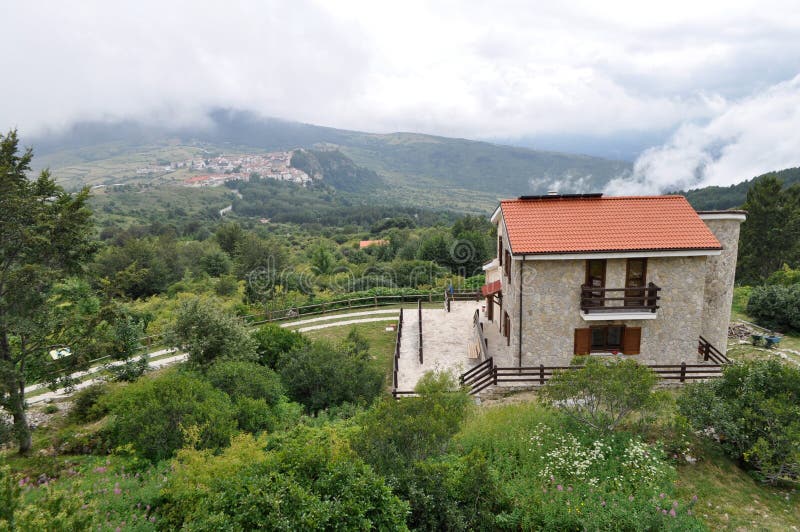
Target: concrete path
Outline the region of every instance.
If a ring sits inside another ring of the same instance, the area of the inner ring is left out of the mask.
[[[314,323],[322,321],[327,321],[350,318],[365,316],[387,314],[393,315],[395,316],[399,314],[399,309],[389,309],[385,310],[378,310],[366,311],[342,314],[327,315],[303,320],[280,324],[280,327],[285,328],[293,328],[305,325],[310,323]]]
[[[50,391],[25,400],[30,405],[50,400],[68,397],[74,392],[90,386],[96,383],[101,382],[101,378],[91,378],[77,384],[73,387],[72,391],[69,391],[65,388],[61,388],[54,391]],[[188,354],[182,353],[174,356],[161,359],[149,363],[150,369],[157,369],[172,364],[184,361],[188,359]],[[152,353],[151,356],[158,356],[157,353],[163,354],[175,350],[164,350]],[[80,372],[85,374],[95,373],[101,369],[91,368],[91,373],[85,372]]]
[[[387,322],[398,321],[399,316],[399,312],[393,316],[389,316],[376,318],[366,318],[343,321],[339,321],[331,323],[326,323],[318,325],[299,328],[295,331],[301,332],[305,332],[334,327],[374,322]]]
[[[468,355],[468,346],[472,339],[472,321],[475,310],[480,308],[481,302],[452,302],[450,314],[443,309],[422,309],[423,327],[423,363],[419,364],[419,351],[418,314],[416,310],[405,311],[398,365],[398,390],[405,391],[413,390],[421,376],[428,371],[450,371],[457,375],[465,371],[477,363],[477,359],[471,359]]]

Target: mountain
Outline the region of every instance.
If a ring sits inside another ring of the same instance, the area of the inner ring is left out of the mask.
[[[781,170],[767,173],[728,187],[711,186],[685,191],[675,192],[684,196],[696,210],[722,210],[740,207],[744,204],[748,191],[757,181],[769,176],[775,177],[783,182],[784,188],[796,183],[800,183],[800,167]]]
[[[360,170],[345,171],[333,186],[342,190],[369,190],[371,180],[386,185],[379,199],[406,204],[481,212],[493,208],[498,198],[546,192],[553,189],[563,192],[588,192],[601,190],[607,181],[631,170],[629,163],[588,156],[536,150],[477,141],[411,133],[375,134],[343,130],[260,117],[249,112],[230,110],[215,110],[207,114],[204,127],[152,126],[132,121],[78,123],[63,132],[25,140],[35,151],[37,164],[51,167],[56,177],[69,186],[146,179],[135,172],[143,165],[217,153],[272,151],[308,148],[320,153],[337,152],[351,159]],[[169,184],[170,178],[152,177],[154,184]],[[377,176],[366,176],[370,170]]]

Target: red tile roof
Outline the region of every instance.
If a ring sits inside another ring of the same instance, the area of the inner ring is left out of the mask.
[[[597,197],[587,198],[549,197],[534,199],[502,200],[500,206],[507,230],[512,254],[527,254],[668,250],[719,250],[722,246],[683,196],[639,196],[635,197]]]

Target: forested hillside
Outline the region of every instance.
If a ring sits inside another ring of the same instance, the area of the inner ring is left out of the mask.
[[[741,207],[746,200],[748,191],[760,180],[771,177],[780,180],[787,187],[795,183],[800,183],[800,168],[791,168],[782,170],[771,172],[750,179],[737,184],[726,187],[713,186],[677,192],[679,194],[684,195],[696,210],[721,210]]]

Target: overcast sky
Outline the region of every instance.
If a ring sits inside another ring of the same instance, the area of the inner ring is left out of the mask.
[[[576,136],[613,139],[635,133],[651,139],[654,132],[669,132],[662,145],[653,146],[637,160],[634,178],[616,182],[610,190],[650,192],[666,187],[734,183],[769,170],[800,164],[800,2],[572,2],[569,8],[558,2],[466,1],[462,2],[345,0],[315,2],[306,0],[245,2],[103,1],[49,2],[0,0],[0,128],[18,127],[26,135],[59,128],[77,120],[131,118],[166,123],[201,123],[208,107],[231,107],[255,111],[264,115],[336,127],[378,132],[413,131],[471,138],[536,138]]]

